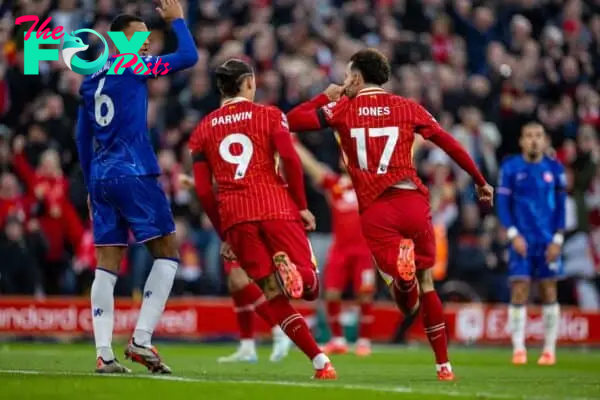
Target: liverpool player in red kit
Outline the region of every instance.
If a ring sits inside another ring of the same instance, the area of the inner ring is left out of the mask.
[[[367,356],[371,354],[371,326],[373,322],[373,295],[375,287],[375,269],[370,251],[361,231],[361,225],[356,194],[351,181],[347,174],[337,174],[318,162],[306,148],[296,141],[295,146],[306,172],[313,182],[323,189],[331,209],[332,218],[333,242],[330,248],[324,274],[324,293],[328,321],[332,337],[324,348],[325,354],[344,354],[349,351],[341,323],[341,314],[342,308],[341,297],[349,282],[352,282],[355,296],[360,308],[360,322],[355,351],[358,356]]]
[[[434,288],[431,270],[435,261],[435,245],[427,189],[419,179],[412,160],[413,134],[418,133],[444,150],[475,180],[478,197],[482,201],[492,203],[493,191],[466,152],[452,136],[443,130],[437,122],[422,106],[411,100],[385,92],[381,87],[390,77],[390,66],[386,58],[377,50],[367,49],[355,53],[348,64],[344,86],[331,85],[326,92],[292,110],[288,115],[290,127],[295,132],[333,127],[339,133],[341,146],[347,157],[347,167],[357,193],[363,232],[380,271],[388,283],[393,297],[400,309],[407,313],[415,313],[420,305],[425,329],[435,355],[438,380],[453,380],[454,376],[448,357],[447,342],[442,304]]]
[[[192,134],[189,145],[194,161],[195,187],[201,203],[221,238],[228,243],[250,278],[260,286],[268,302],[272,318],[298,347],[312,360],[316,379],[336,379],[336,373],[327,356],[320,350],[303,318],[292,306],[289,299],[315,300],[318,296],[318,281],[305,229],[314,229],[314,218],[307,208],[301,164],[293,146],[286,118],[278,109],[253,103],[256,89],[253,69],[243,61],[233,59],[216,68],[217,84],[224,99],[221,107],[204,118]],[[287,186],[276,171],[275,153],[279,154],[287,179]],[[218,206],[212,183],[213,174],[217,184]]]

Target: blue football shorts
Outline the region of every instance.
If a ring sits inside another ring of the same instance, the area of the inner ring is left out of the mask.
[[[92,181],[89,186],[95,244],[99,246],[126,246],[128,242],[129,231],[131,231],[138,242],[145,242],[153,239],[175,233],[175,225],[169,202],[156,176],[129,176],[102,180]]]

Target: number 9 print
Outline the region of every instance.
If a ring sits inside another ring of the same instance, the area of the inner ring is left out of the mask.
[[[235,180],[241,179],[245,177],[249,165],[254,151],[252,140],[247,135],[240,133],[235,133],[227,136],[221,141],[219,148],[219,154],[224,161],[237,166],[234,176]],[[241,153],[237,155],[232,154],[230,149],[233,144],[239,144],[242,149]]]

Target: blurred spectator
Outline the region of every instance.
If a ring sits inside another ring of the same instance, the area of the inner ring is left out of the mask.
[[[33,219],[28,222],[26,226],[16,217],[11,216],[5,220],[0,241],[0,257],[3,261],[0,265],[0,293],[44,296],[39,260],[44,252],[46,243],[40,233],[38,221]]]

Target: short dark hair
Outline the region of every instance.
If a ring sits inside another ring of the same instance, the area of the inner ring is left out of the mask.
[[[366,84],[383,85],[389,80],[391,72],[391,68],[388,60],[386,56],[376,49],[369,48],[367,49],[361,50],[354,54],[350,59],[352,69],[358,70],[361,74]]]
[[[128,28],[129,25],[134,22],[144,22],[143,18],[130,14],[120,14],[115,17],[111,23],[110,31],[123,31]]]
[[[243,80],[246,77],[254,74],[253,68],[246,62],[240,59],[231,59],[217,67],[215,72],[216,74],[217,85],[222,95],[229,97],[235,97],[240,91],[240,87]]]

